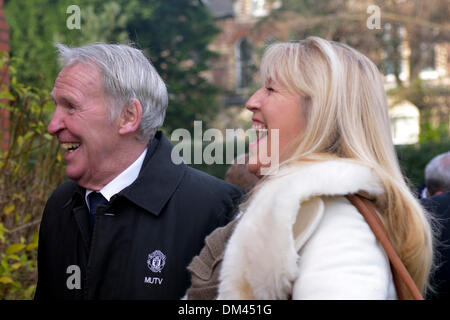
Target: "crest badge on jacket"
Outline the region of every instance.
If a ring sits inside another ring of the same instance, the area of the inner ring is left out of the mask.
[[[165,264],[166,257],[160,250],[156,250],[152,252],[152,253],[148,255],[147,264],[150,270],[155,273],[160,273],[163,268],[164,268]]]

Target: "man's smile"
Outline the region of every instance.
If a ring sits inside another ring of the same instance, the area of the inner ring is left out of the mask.
[[[71,152],[77,149],[80,145],[80,143],[74,143],[66,142],[64,143],[60,143],[61,147],[69,152]]]

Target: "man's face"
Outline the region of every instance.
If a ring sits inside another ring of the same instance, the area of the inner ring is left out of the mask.
[[[56,79],[52,94],[56,107],[52,118],[48,126],[48,132],[56,137],[65,151],[64,158],[67,164],[66,171],[67,176],[85,188],[98,189],[98,184],[109,180],[111,175],[114,176],[116,169],[114,163],[120,136],[118,132],[118,122],[110,122],[100,71],[96,66],[76,63],[63,69]]]

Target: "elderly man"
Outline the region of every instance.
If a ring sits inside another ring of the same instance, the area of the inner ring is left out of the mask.
[[[439,230],[436,260],[437,264],[437,269],[432,278],[433,284],[435,289],[434,293],[430,294],[429,298],[447,300],[450,298],[450,152],[446,152],[435,157],[428,163],[425,169],[425,175],[426,187],[430,197],[422,199],[422,203],[430,212],[434,213],[440,226]]]
[[[53,192],[46,205],[41,223],[38,256],[38,281],[35,299],[178,299],[184,294],[189,284],[189,276],[186,267],[203,246],[205,237],[216,228],[227,223],[242,193],[239,189],[227,183],[184,165],[175,165],[171,158],[171,144],[158,129],[163,123],[168,98],[165,84],[151,64],[139,50],[123,45],[93,44],[76,49],[57,44],[63,67],[55,82],[52,94],[56,107],[47,131],[56,137],[65,151],[66,175],[72,180],[61,185]]]

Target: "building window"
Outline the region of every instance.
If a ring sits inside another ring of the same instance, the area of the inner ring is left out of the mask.
[[[237,43],[236,52],[236,78],[237,88],[240,89],[248,87],[252,81],[254,69],[252,55],[253,47],[249,39],[245,38],[241,38]]]
[[[403,101],[393,106],[389,109],[389,114],[391,121],[391,126],[394,144],[398,145],[401,144],[414,144],[418,142],[420,130],[420,114],[418,108],[414,105],[408,101]]]
[[[260,17],[265,16],[267,15],[267,11],[265,8],[265,0],[252,0],[252,15],[255,17]]]

